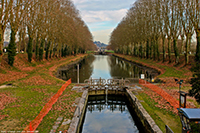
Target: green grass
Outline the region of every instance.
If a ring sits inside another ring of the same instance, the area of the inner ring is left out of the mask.
[[[172,129],[174,133],[180,133],[181,131],[181,127],[182,127],[181,125],[179,116],[170,111],[165,109],[161,109],[155,106],[155,105],[159,103],[157,103],[146,94],[141,92],[139,92],[137,96],[137,97],[139,100],[143,100],[145,102],[141,102],[141,103],[145,109],[154,120],[159,127],[164,133],[165,131],[165,125],[167,125]]]
[[[64,91],[62,95],[58,100],[53,106],[53,107],[46,116],[41,123],[37,129],[39,132],[44,133],[49,132],[52,128],[52,127],[56,121],[57,118],[59,117],[63,117],[63,119],[72,119],[74,111],[73,113],[71,110],[75,110],[75,107],[72,107],[72,105],[77,97],[81,97],[82,93],[77,93],[73,91],[71,91],[71,89],[73,85],[71,85]],[[69,126],[70,125],[66,125],[66,126],[62,128],[62,127],[57,130],[58,131],[62,131],[66,130]]]
[[[50,99],[61,87],[62,86],[53,85],[55,86],[50,86],[44,85],[46,86],[31,86],[12,88],[1,89],[0,92],[4,92],[10,93],[12,97],[18,99],[14,102],[9,104],[5,107],[5,109],[0,111],[1,115],[8,115],[8,117],[2,120],[1,119],[0,129],[2,129],[6,131],[21,131],[39,114],[43,107]],[[65,117],[63,118],[65,119],[72,119],[74,113],[70,110],[76,108],[71,106],[76,98],[81,96],[82,94],[83,93],[79,93],[72,91],[71,92],[72,85],[70,85],[63,93],[56,103],[54,104],[52,108],[47,115],[46,115],[37,129],[39,132],[43,133],[50,132],[54,123],[59,116]]]
[[[107,50],[105,52],[115,53],[114,52],[113,50]]]
[[[5,74],[7,73],[5,70],[1,69],[0,68],[0,73]]]
[[[27,86],[25,87],[10,88],[2,89],[1,88],[0,92],[6,92],[11,94],[11,97],[18,99],[16,101],[9,104],[4,109],[0,111],[1,115],[8,115],[8,117],[7,118],[2,120],[1,122],[0,129],[3,129],[9,131],[23,130],[29,123],[31,121],[37,116],[45,104],[51,96],[57,92],[60,87],[61,86]],[[18,122],[15,122],[15,126],[13,128],[12,125],[12,121],[13,123],[16,119]]]
[[[33,66],[35,69],[31,71],[23,72],[28,74],[27,77],[16,80],[3,83],[3,84],[8,83],[12,83],[16,88],[4,88],[0,89],[0,94],[7,94],[8,98],[12,100],[9,104],[6,104],[4,109],[0,109],[0,116],[7,116],[0,121],[0,130],[9,131],[21,131],[39,114],[43,107],[50,99],[53,95],[57,93],[57,92],[65,82],[65,81],[56,78],[49,75],[49,69],[53,66],[57,64],[66,64],[70,63],[69,60],[74,58],[74,56],[70,56],[65,60],[57,61],[57,59],[53,59],[48,62],[52,63],[43,67],[35,67],[36,66],[40,64],[44,64],[47,62],[38,62],[32,65],[29,63],[27,63],[27,66]],[[73,115],[72,109],[74,110],[75,107],[70,107],[76,98],[81,96],[81,93],[72,92],[71,90],[72,86],[66,89],[63,93],[59,99],[53,106],[49,113],[45,116],[42,122],[38,128],[39,132],[45,133],[50,131],[56,120],[60,115],[67,119],[71,119]],[[40,80],[45,81],[45,83],[41,82],[38,84],[31,80],[30,79],[34,77],[40,77],[39,81]],[[13,67],[8,70],[15,71],[20,71],[16,68]],[[1,97],[0,95],[0,100],[4,100]],[[70,110],[67,109],[68,105]],[[52,83],[49,86],[48,83]]]
[[[93,53],[95,51],[87,51],[87,54]]]

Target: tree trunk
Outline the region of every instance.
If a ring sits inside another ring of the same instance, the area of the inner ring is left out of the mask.
[[[175,57],[176,59],[175,58],[175,63],[178,64],[179,62],[179,52],[177,46],[177,38],[174,38],[173,42],[174,40],[174,47]]]
[[[27,51],[28,55],[28,60],[31,64],[32,58],[32,48],[33,36],[32,38],[30,34],[29,36],[28,49],[27,48],[28,53]]]
[[[50,43],[51,45],[50,39],[48,43],[47,44],[45,56],[46,55],[45,57],[47,61],[48,59],[49,53]]]
[[[150,53],[150,59],[152,59],[153,51],[153,40],[151,40]]]
[[[140,57],[143,58],[143,51],[142,42],[140,45]]]
[[[159,46],[158,38],[156,38],[156,50],[157,60],[160,61],[160,57]]]
[[[53,48],[54,41],[53,40],[50,46],[50,53],[49,58],[53,57],[52,56]]]
[[[38,61],[39,57],[38,59],[39,51],[39,39],[40,38],[36,37],[36,41],[35,52],[35,60]]]
[[[149,39],[147,39],[146,48],[146,57],[148,60],[149,56]]]
[[[182,54],[184,51],[184,36],[181,36],[181,50],[180,54]]]
[[[195,61],[198,61],[199,63],[200,59],[200,27],[196,32],[197,37],[196,35],[197,40],[196,53],[195,57]]]
[[[14,31],[11,27],[11,31],[10,42],[8,48],[8,64],[11,66],[13,66],[15,58],[16,52],[15,36],[16,34],[15,29]]]
[[[166,58],[165,43],[165,37],[162,38],[163,48],[163,62],[165,62]]]
[[[19,37],[18,50],[19,54],[21,52],[21,48],[22,38],[22,31],[19,32]]]
[[[3,51],[3,35],[1,31],[0,34],[0,50]]]
[[[188,52],[189,48],[188,49],[189,44],[188,46],[189,38],[189,36],[187,34],[186,39],[185,51],[186,49],[185,54],[185,64],[186,66],[189,62]]]
[[[4,30],[1,24],[0,29],[0,49],[3,53],[2,49],[3,51],[4,38]]]
[[[154,38],[153,43],[153,60],[156,60],[156,40]]]
[[[172,38],[168,37],[168,53],[169,63],[171,63],[171,39]]]

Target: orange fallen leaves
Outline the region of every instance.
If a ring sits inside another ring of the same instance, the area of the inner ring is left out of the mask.
[[[3,110],[7,104],[8,105],[10,103],[14,102],[18,99],[16,98],[10,97],[10,94],[8,93],[0,93],[0,110]],[[0,113],[0,120],[5,119],[3,118],[8,117],[8,115],[1,115]]]

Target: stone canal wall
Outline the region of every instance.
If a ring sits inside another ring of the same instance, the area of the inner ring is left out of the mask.
[[[68,130],[69,133],[76,133],[76,132],[78,133],[80,129],[82,123],[79,123],[83,121],[84,116],[85,112],[84,113],[87,104],[88,96],[88,90],[85,90],[83,93],[78,105],[77,105],[72,121]]]
[[[146,131],[146,132],[153,133],[162,133],[162,132],[158,126],[157,126],[155,122],[143,107],[135,95],[130,90],[126,89],[127,94],[126,92],[126,94],[129,99],[131,102],[133,106],[133,108],[139,118],[143,125]]]
[[[115,94],[113,93],[120,94],[125,94],[128,98],[130,102],[133,107],[134,110],[141,122],[147,133],[162,133],[162,132],[158,126],[157,126],[155,122],[143,107],[135,95],[128,89],[127,88],[124,92],[118,91],[120,92],[112,91],[107,91],[107,94]],[[82,123],[83,121],[86,109],[87,102],[89,94],[90,95],[99,95],[106,94],[106,91],[100,91],[88,92],[88,90],[85,90],[82,95],[82,97],[79,102],[79,103],[76,108],[72,121],[68,130],[69,133],[79,133],[80,131],[80,129],[83,123]]]

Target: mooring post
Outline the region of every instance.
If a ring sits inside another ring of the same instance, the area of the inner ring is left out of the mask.
[[[79,64],[77,64],[77,82],[79,85]]]

